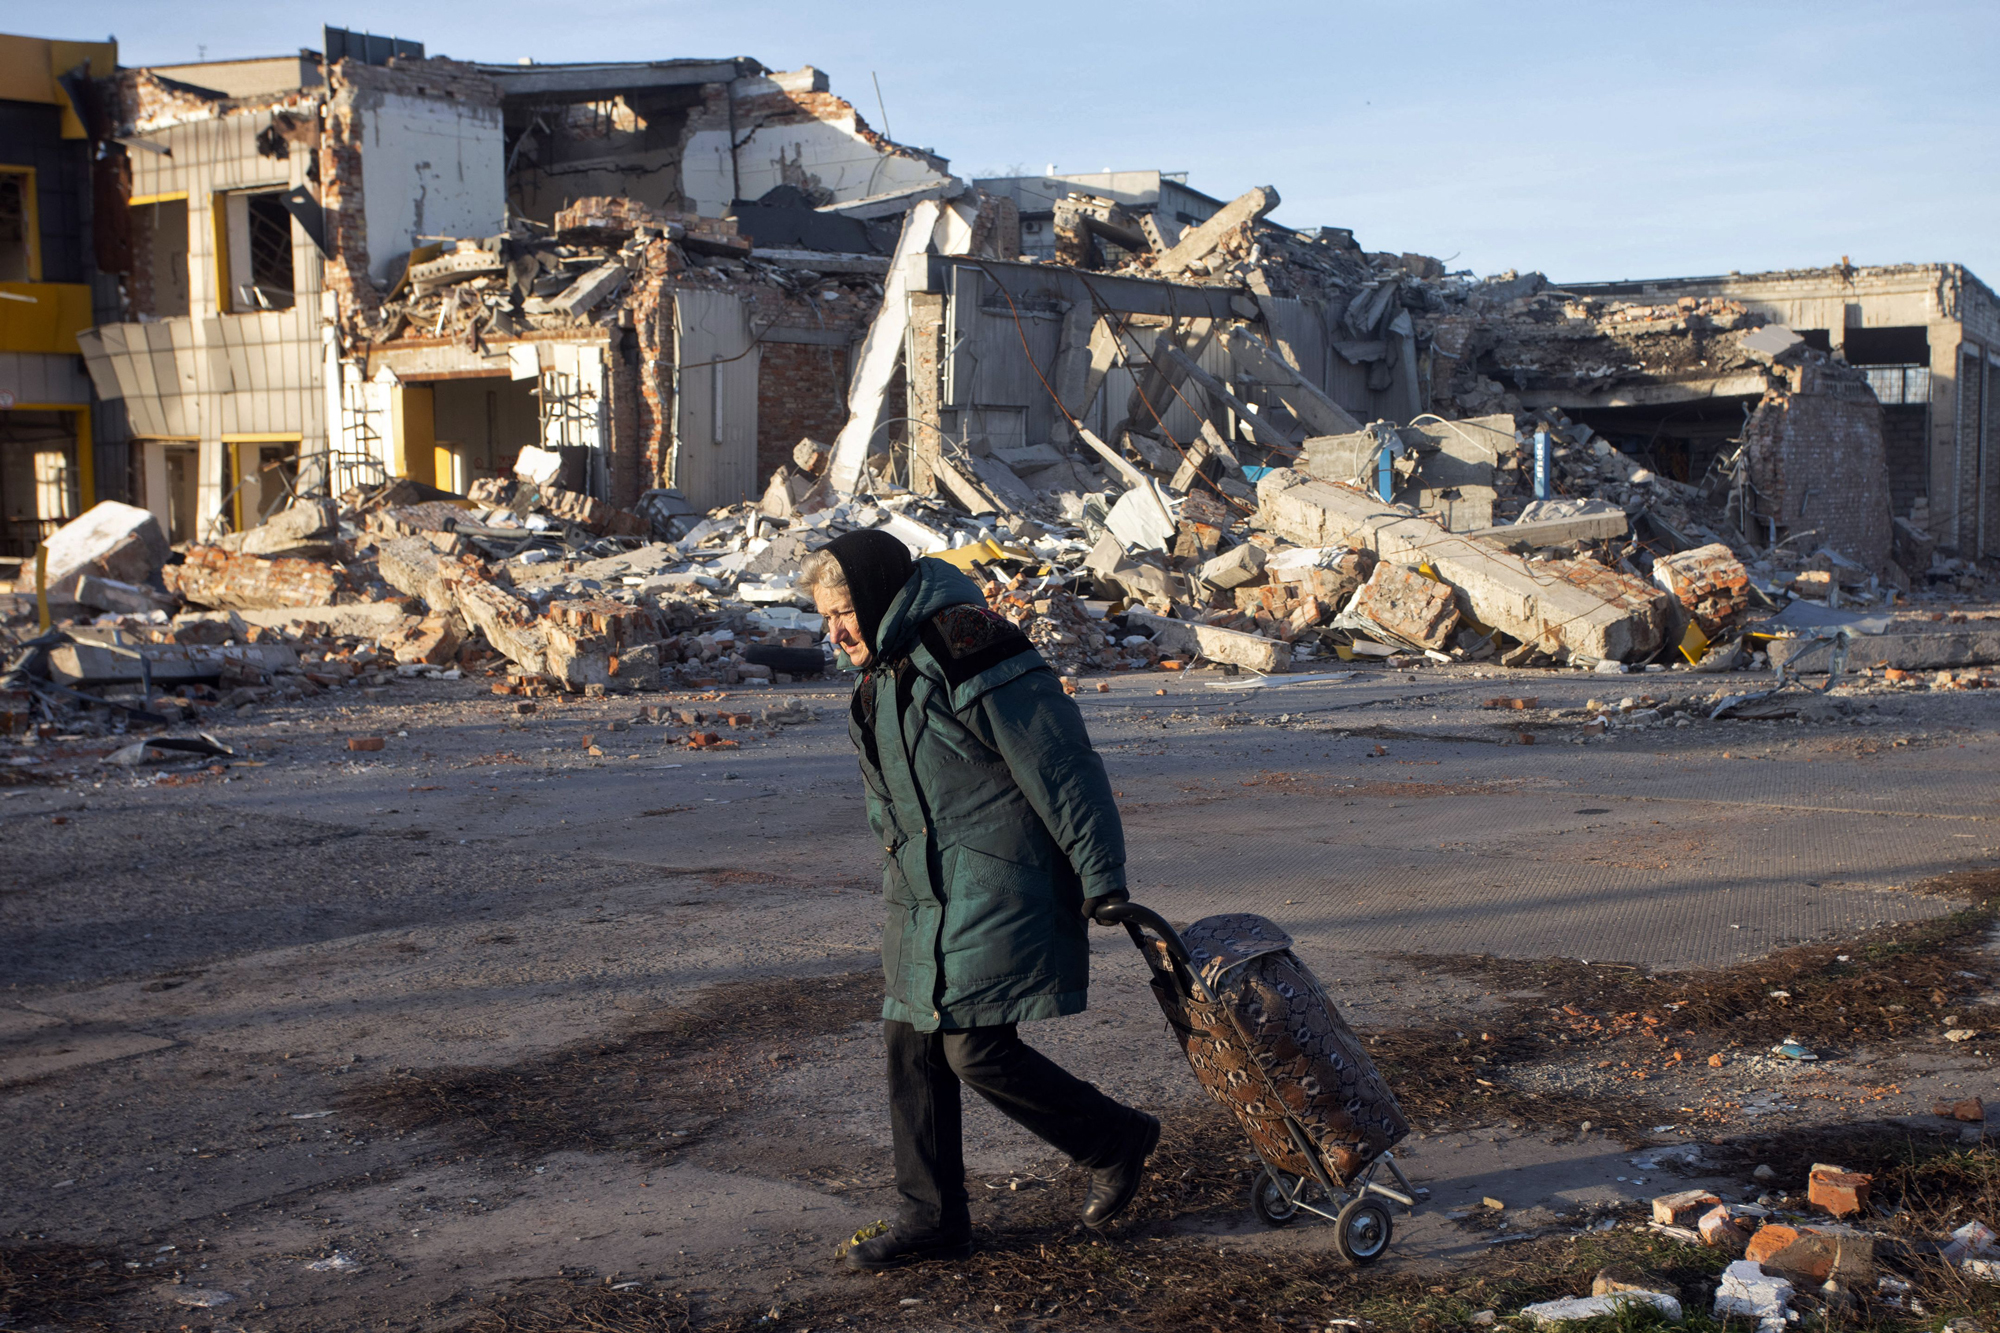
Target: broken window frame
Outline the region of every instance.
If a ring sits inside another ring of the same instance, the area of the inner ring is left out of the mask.
[[[282,201],[290,187],[280,184],[219,191],[212,199],[218,308],[222,313],[242,314],[294,308],[297,301],[299,276],[292,229],[297,223]]]

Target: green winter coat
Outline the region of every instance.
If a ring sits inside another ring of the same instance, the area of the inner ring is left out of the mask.
[[[1041,656],[1013,624],[988,610],[975,583],[947,562],[923,558],[878,627],[878,652],[857,686],[849,728],[860,755],[871,825],[885,851],[884,1016],[925,1030],[1000,1025],[1084,1010],[1089,975],[1084,899],[1123,895],[1125,851],[1121,823],[1101,760],[1091,746],[1079,710]]]

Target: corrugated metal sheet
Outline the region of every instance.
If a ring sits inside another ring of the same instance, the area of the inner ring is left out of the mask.
[[[760,493],[756,471],[757,399],[760,355],[752,341],[747,304],[728,293],[684,290],[675,294],[676,364],[674,394],[674,433],[671,481],[696,508],[707,509],[751,499]]]

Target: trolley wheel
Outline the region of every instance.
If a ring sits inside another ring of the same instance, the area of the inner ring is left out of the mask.
[[[1298,1217],[1299,1206],[1272,1171],[1267,1168],[1259,1171],[1252,1184],[1251,1205],[1254,1213],[1266,1225],[1274,1228],[1288,1225]]]
[[[1341,1255],[1351,1263],[1358,1266],[1374,1263],[1387,1251],[1393,1236],[1393,1222],[1387,1207],[1377,1199],[1364,1194],[1348,1202],[1336,1217],[1335,1243]]]

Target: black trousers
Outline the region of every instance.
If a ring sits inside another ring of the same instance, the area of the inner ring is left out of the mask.
[[[898,1229],[907,1233],[964,1237],[970,1228],[962,1145],[961,1084],[972,1088],[1009,1118],[1087,1168],[1110,1165],[1139,1127],[1137,1114],[1023,1043],[1014,1025],[920,1032],[908,1023],[885,1020],[896,1182],[901,1201]]]

